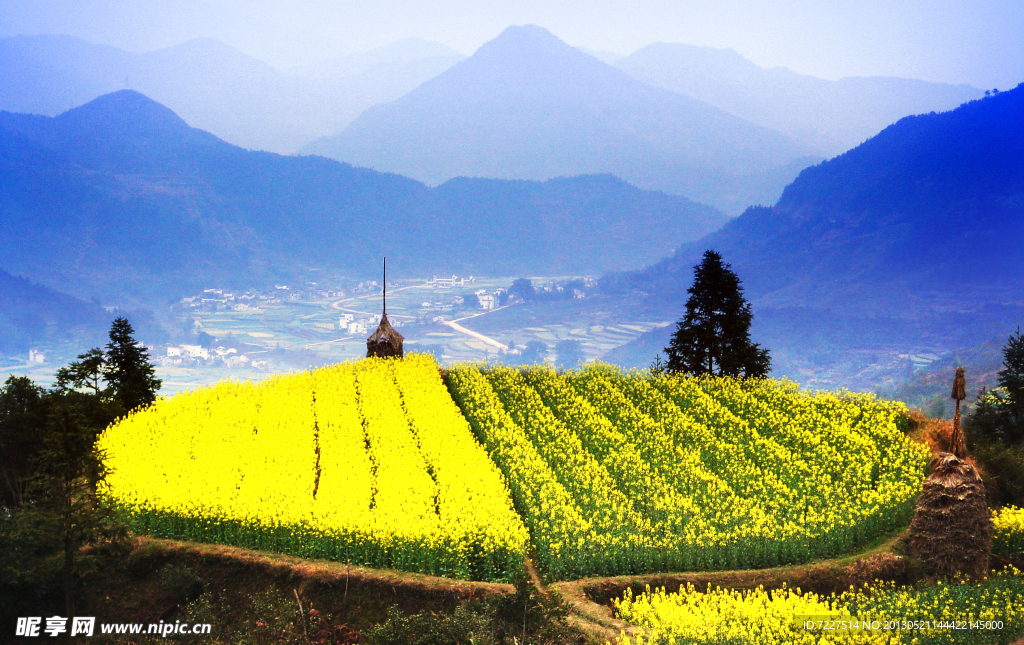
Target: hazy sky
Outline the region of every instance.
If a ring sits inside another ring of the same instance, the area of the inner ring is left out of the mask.
[[[0,36],[59,32],[137,52],[167,46],[196,37],[213,37],[282,69],[313,62],[345,52],[366,50],[412,36],[438,41],[468,54],[512,24],[534,23],[547,28],[571,45],[626,54],[653,42],[674,42],[734,49],[761,66],[785,66],[799,72],[833,79],[851,75],[890,75],[1008,89],[1024,81],[1024,1],[1020,0],[607,0],[506,0],[498,3],[467,0],[246,0],[0,0]]]

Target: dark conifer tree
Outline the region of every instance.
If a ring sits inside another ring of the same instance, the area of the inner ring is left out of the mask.
[[[105,363],[105,358],[102,351],[96,347],[78,356],[79,360],[71,363],[67,366],[59,368],[56,374],[55,387],[60,390],[87,389],[97,396],[101,396],[103,392],[99,382],[103,379],[103,374]]]
[[[999,385],[1005,393],[1007,419],[1011,438],[1018,441],[1024,438],[1024,337],[1018,327],[1015,334],[1011,336],[1003,349],[1003,357],[1004,369],[998,372],[998,379]]]
[[[105,364],[105,378],[114,392],[113,398],[119,404],[124,413],[153,402],[162,383],[160,379],[155,378],[155,369],[149,360],[148,351],[137,343],[133,336],[134,330],[126,318],[118,317],[113,323],[109,334],[110,342],[106,345]]]
[[[695,270],[694,284],[687,290],[690,296],[686,304],[686,315],[678,324],[669,345],[665,350],[667,357],[665,368],[668,372],[698,375],[705,374],[729,376],[766,377],[771,367],[769,350],[751,342],[749,330],[752,319],[751,305],[744,299],[740,279],[716,251],[708,250]]]
[[[987,437],[993,439],[1006,441],[1011,444],[1024,441],[1024,337],[1019,328],[1008,340],[1002,351],[1004,369],[997,373],[999,387],[991,391],[982,390],[970,417],[965,425],[970,434],[975,438]],[[1022,484],[1024,484],[1024,472],[1021,472]]]
[[[45,390],[34,383],[27,377],[11,375],[0,388],[0,508],[21,506],[25,503],[26,488],[32,476],[32,457],[38,450],[40,428],[45,420],[46,409]]]

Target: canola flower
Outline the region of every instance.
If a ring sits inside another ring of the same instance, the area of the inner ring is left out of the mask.
[[[446,391],[432,357],[414,354],[400,361],[372,359],[270,379],[259,384],[226,382],[161,401],[108,427],[99,441],[111,470],[102,494],[119,508],[134,530],[156,536],[220,543],[468,579],[502,580],[519,568],[528,543],[527,530],[515,512],[504,476],[489,458]]]
[[[993,513],[993,525],[994,529],[992,550],[995,554],[1005,556],[1024,554],[1024,509],[1008,506]]]
[[[529,548],[546,578],[557,579],[663,571],[763,567],[837,554],[909,522],[927,458],[927,449],[910,443],[898,429],[905,408],[864,395],[803,393],[791,382],[654,376],[599,366],[561,375],[551,370],[457,365],[448,370],[450,397],[431,357],[413,354],[402,361],[371,359],[249,384],[225,383],[162,401],[111,426],[100,440],[113,473],[103,491],[138,531],[160,536],[215,542],[470,579],[505,580]]]
[[[522,511],[541,570],[550,578],[629,574],[655,571],[751,568],[803,562],[839,554],[909,523],[928,459],[926,447],[910,442],[899,428],[906,407],[861,394],[805,394],[788,382],[701,377],[652,376],[600,365],[562,374],[541,366],[519,370],[500,366],[460,365],[449,368],[449,386],[470,424],[508,479],[517,507]]]
[[[765,645],[856,643],[935,645],[950,643],[1010,643],[1024,635],[1024,578],[1019,570],[1009,567],[979,583],[969,584],[965,581],[908,587],[881,582],[829,596],[787,588],[768,591],[761,587],[747,591],[727,590],[719,588],[697,591],[692,584],[676,593],[649,589],[636,598],[627,588],[623,598],[613,601],[619,617],[641,628],[632,634],[625,633],[614,641],[614,645],[752,644]]]

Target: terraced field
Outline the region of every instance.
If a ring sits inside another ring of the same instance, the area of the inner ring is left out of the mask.
[[[468,579],[503,579],[522,564],[529,536],[512,506],[504,480],[447,394],[432,358],[420,354],[399,362],[374,359],[280,377],[256,384],[227,382],[162,401],[110,427],[99,441],[112,471],[105,494],[121,508],[135,530],[156,536],[229,544],[312,557]]]
[[[905,411],[902,406],[861,395],[804,394],[790,383],[626,374],[612,368],[592,367],[579,372],[560,373],[541,367],[523,370],[465,365],[448,369],[449,387],[470,424],[506,477],[516,505],[526,522],[540,568],[553,579],[663,571],[751,568],[803,562],[839,553],[909,523],[928,457],[928,450],[907,440],[898,425]]]
[[[466,579],[506,580],[529,552],[547,580],[660,571],[765,567],[838,554],[908,523],[924,472],[928,450],[907,440],[899,428],[904,407],[861,395],[806,394],[786,382],[654,376],[598,366],[563,374],[541,366],[523,370],[462,364],[447,370],[447,389],[431,357],[415,354],[401,361],[373,359],[275,378],[259,384],[224,383],[158,402],[107,429],[100,442],[112,471],[105,492],[139,533],[222,543]]]

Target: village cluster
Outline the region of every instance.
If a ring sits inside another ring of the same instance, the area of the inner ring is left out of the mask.
[[[229,368],[247,367],[258,370],[267,367],[268,361],[251,359],[247,354],[239,353],[238,349],[221,346],[214,348],[207,348],[199,345],[183,344],[167,346],[166,353],[162,355],[158,354],[153,357],[153,361],[156,365],[165,366],[210,366],[219,365]]]
[[[176,344],[146,343],[154,364],[166,368],[222,368],[271,372],[276,365],[267,352],[296,349],[344,352],[345,343],[361,344],[379,323],[382,282],[375,280],[361,280],[326,276],[318,282],[279,284],[260,289],[234,289],[215,286],[181,298],[170,307],[192,331],[193,338]],[[527,301],[585,297],[585,291],[597,285],[593,278],[555,279],[494,279],[453,276],[388,282],[388,310],[390,323],[397,329],[409,326],[430,327]],[[41,367],[54,360],[52,348],[36,347],[29,352],[25,365]]]

